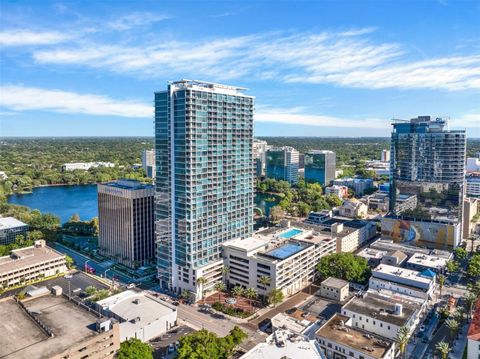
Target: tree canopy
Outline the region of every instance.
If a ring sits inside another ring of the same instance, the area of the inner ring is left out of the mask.
[[[178,349],[176,359],[227,359],[233,352],[234,348],[242,342],[248,336],[239,327],[235,326],[228,335],[222,338],[213,333],[203,329],[194,333],[185,336],[180,339],[180,345]]]
[[[121,343],[120,348],[118,352],[117,359],[153,359],[152,350],[151,346],[145,343],[138,339],[134,338],[131,338]]]
[[[371,271],[366,260],[364,258],[358,257],[350,253],[334,253],[320,259],[320,261],[317,266],[317,270],[323,280],[329,277],[338,278],[359,283],[366,283],[371,275]]]

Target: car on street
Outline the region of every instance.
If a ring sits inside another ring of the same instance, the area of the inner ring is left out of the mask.
[[[169,343],[168,349],[168,353],[172,353],[175,349],[174,345],[172,342],[170,345]]]
[[[178,306],[180,303],[177,301],[175,301],[171,303],[175,306]]]

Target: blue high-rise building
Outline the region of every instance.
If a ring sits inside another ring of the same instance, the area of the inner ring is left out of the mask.
[[[336,164],[336,155],[333,151],[319,150],[313,150],[305,153],[305,181],[310,182],[317,182],[324,186],[330,185],[335,178]]]
[[[254,98],[244,94],[242,88],[199,81],[184,80],[170,83],[167,90],[155,93],[156,206],[156,226],[158,275],[161,287],[176,291],[188,290],[200,296],[222,278],[221,244],[227,240],[252,236],[253,230],[254,186],[254,163],[252,154]],[[207,283],[199,285],[196,281],[200,277],[207,279]]]
[[[271,148],[266,151],[266,177],[278,180],[283,180],[295,184],[298,182],[299,158],[299,152],[293,148],[288,146],[276,148]]]

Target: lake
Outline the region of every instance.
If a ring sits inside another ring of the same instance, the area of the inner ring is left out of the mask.
[[[78,214],[82,220],[86,221],[98,216],[97,197],[97,186],[93,184],[91,185],[80,185],[58,186],[38,187],[33,189],[32,193],[22,194],[14,194],[8,198],[8,202],[21,205],[27,206],[33,209],[37,209],[44,213],[51,213],[56,215],[60,218],[62,223],[68,221],[73,214]],[[265,201],[270,197],[269,195],[257,194],[255,198],[255,205],[268,215],[270,208],[278,202]]]

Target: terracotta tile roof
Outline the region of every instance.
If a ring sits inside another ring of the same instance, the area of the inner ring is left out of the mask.
[[[469,327],[468,333],[467,335],[469,339],[473,340],[480,341],[480,299],[478,299],[475,307],[472,321]]]

